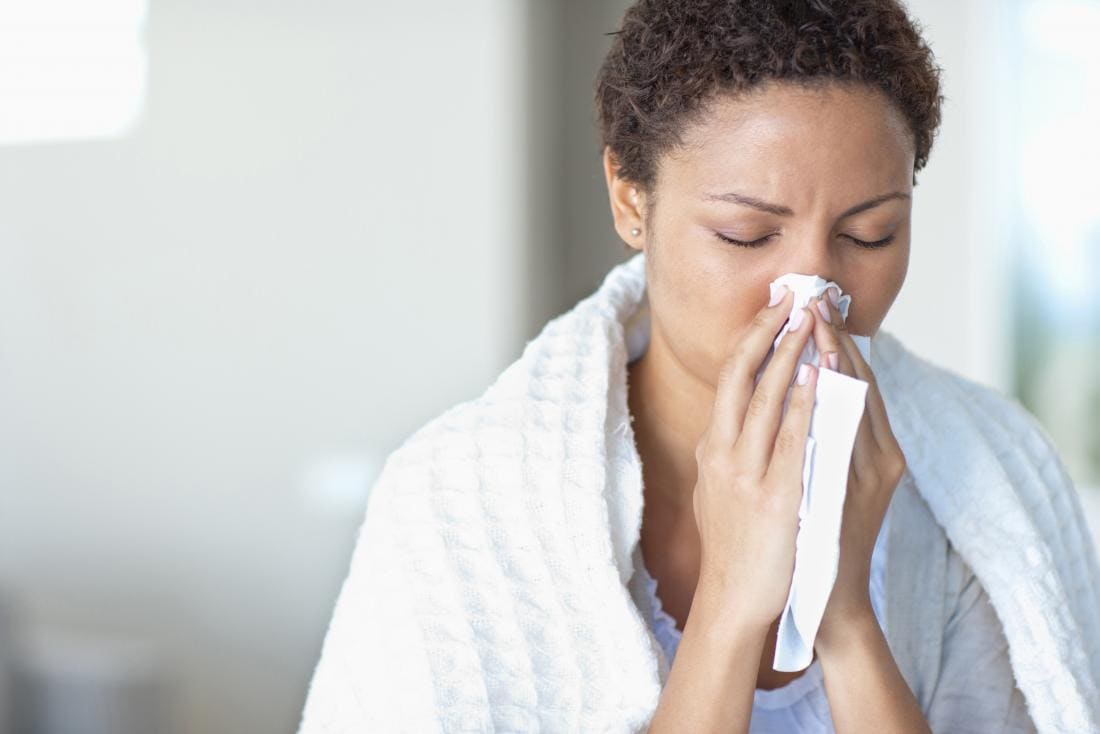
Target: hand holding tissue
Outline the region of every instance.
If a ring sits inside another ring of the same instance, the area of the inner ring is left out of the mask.
[[[812,661],[814,641],[837,575],[840,549],[840,533],[850,462],[858,428],[864,411],[868,382],[828,369],[820,369],[817,380],[814,406],[806,445],[802,477],[803,489],[796,543],[794,570],[787,602],[780,618],[773,667],[776,671],[795,671],[805,669]],[[839,295],[836,307],[846,321],[851,295],[844,295],[837,284],[815,275],[788,273],[770,282],[771,295],[785,285],[794,294],[791,315],[831,288]],[[818,349],[811,335],[797,363],[817,363]],[[756,377],[758,381],[776,349],[791,327],[788,321],[780,331]],[[870,337],[851,334],[866,363],[870,364]]]

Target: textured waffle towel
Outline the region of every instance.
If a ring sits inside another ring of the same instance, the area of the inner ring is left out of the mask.
[[[613,268],[597,291],[548,323],[480,397],[452,407],[418,430],[388,457],[376,482],[305,703],[301,734],[386,732],[642,732],[655,711],[666,672],[658,646],[629,590],[641,525],[643,485],[628,409],[626,324],[646,297],[644,252]],[[871,341],[875,377],[909,468],[892,501],[890,532],[886,580],[888,641],[901,672],[924,708],[936,687],[944,628],[944,565],[948,540],[985,588],[1004,629],[1013,670],[1038,732],[1100,732],[1100,564],[1075,490],[1046,432],[1019,403],[916,356],[881,328]]]

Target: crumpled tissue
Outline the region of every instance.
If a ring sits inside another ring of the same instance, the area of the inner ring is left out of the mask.
[[[814,642],[838,571],[840,530],[850,462],[857,430],[864,411],[868,382],[828,369],[821,369],[816,386],[815,401],[806,446],[802,478],[803,490],[799,516],[794,569],[788,599],[779,623],[773,669],[787,672],[803,670],[812,662]],[[771,294],[785,284],[794,294],[791,315],[830,288],[835,288],[839,295],[837,308],[846,320],[851,299],[836,283],[814,275],[788,273],[770,282]],[[781,329],[755,378],[757,382],[790,327],[789,321]],[[817,366],[818,349],[811,335],[797,363],[810,362]],[[870,337],[850,334],[866,363],[870,364]],[[782,408],[785,415],[790,399],[789,391]]]

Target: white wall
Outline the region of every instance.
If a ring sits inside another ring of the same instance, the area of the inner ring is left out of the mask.
[[[131,137],[0,149],[0,595],[12,598],[25,625],[152,638],[179,682],[174,712],[187,732],[275,732],[293,729],[362,513],[366,477],[400,440],[443,408],[480,392],[517,354],[528,316],[521,286],[523,228],[522,7],[509,0],[397,3],[153,0],[146,37],[150,60],[147,114]]]
[[[1010,391],[1009,313],[1007,308],[1010,256],[1005,218],[999,216],[1007,165],[999,153],[1008,130],[1000,118],[1000,79],[993,45],[999,19],[999,5],[993,0],[971,0],[963,4],[949,0],[908,0],[907,4],[942,68],[943,118],[927,167],[918,174],[914,195],[910,264],[906,283],[881,327],[895,334],[917,354],[1006,393]]]

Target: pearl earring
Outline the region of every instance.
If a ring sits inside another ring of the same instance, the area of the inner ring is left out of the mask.
[[[637,237],[641,232],[640,228],[635,227],[630,230],[632,236]]]

